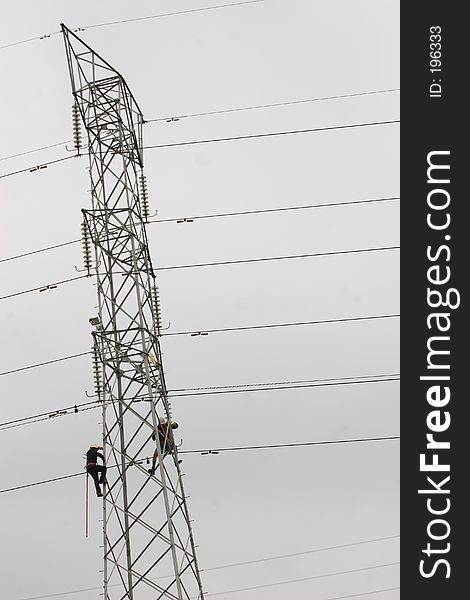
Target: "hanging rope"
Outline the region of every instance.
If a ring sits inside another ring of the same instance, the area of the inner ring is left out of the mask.
[[[88,505],[88,501],[89,493],[88,495],[89,487],[89,477],[87,472],[86,477],[86,496],[85,517],[85,526],[86,538],[88,538],[88,529],[89,529],[88,525],[89,519]]]

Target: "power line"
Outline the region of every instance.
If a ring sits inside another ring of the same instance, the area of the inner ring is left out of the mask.
[[[40,151],[64,145],[70,142],[71,142],[71,140],[67,140],[62,142],[56,143],[38,148],[32,150],[26,151],[12,155],[7,156],[3,157],[0,157],[0,161],[3,161],[22,156],[31,154]]]
[[[102,589],[103,586],[96,586],[94,587],[84,588],[57,593],[56,593],[24,598],[21,600],[44,600],[50,598],[98,590]],[[325,599],[328,600],[339,600],[357,597],[400,589],[397,587],[393,588],[390,588],[354,594],[350,595]],[[300,555],[305,553],[295,553],[297,554],[286,555],[282,557],[275,557],[272,559],[261,559],[257,561],[247,561],[244,563],[237,563],[240,564],[250,564],[263,561],[264,560],[273,560],[277,558],[287,558],[287,557]],[[227,568],[235,565],[223,565],[223,566],[204,569],[201,569],[201,572],[205,572],[213,570]],[[162,576],[154,580],[155,581],[173,576],[169,575],[167,576]],[[401,536],[390,536],[387,538],[378,538],[381,539],[390,539]],[[349,545],[333,547],[331,548],[341,548]],[[366,543],[370,542],[368,541],[362,542],[358,542],[355,544]],[[329,550],[330,548],[316,550],[318,551]],[[112,584],[110,587],[118,586],[120,584]],[[227,590],[226,592],[222,592],[222,594],[229,593]],[[208,595],[216,595],[214,594],[205,594]]]
[[[150,220],[148,224],[167,223],[171,222],[182,223],[189,223],[197,220],[229,217],[282,212],[289,211],[306,210],[318,208],[336,207],[365,204],[386,202],[399,200],[399,197],[384,197],[384,198],[357,200],[342,202],[323,203],[321,204],[285,207],[247,211],[241,211],[222,213],[217,213],[187,217],[182,217],[163,219]],[[59,248],[65,246],[79,243],[81,239],[75,239],[66,242],[50,246],[3,259],[0,259],[0,263],[7,262],[13,260]]]
[[[212,395],[264,391],[273,391],[291,389],[301,389],[310,388],[387,382],[400,380],[399,373],[390,375],[379,375],[337,378],[328,378],[312,380],[301,380],[289,382],[273,382],[250,384],[215,386],[203,388],[182,388],[168,391],[168,398],[181,397],[195,397],[203,395]],[[74,405],[0,423],[0,431],[44,421],[49,421],[53,418],[74,414],[88,410],[99,408],[102,404],[102,400],[95,400]],[[147,396],[134,398],[134,400],[146,400]]]
[[[288,101],[248,106],[194,113],[168,117],[162,117],[153,119],[149,119],[144,121],[146,123],[169,121],[173,122],[178,120],[206,116],[238,112],[291,105],[295,105],[314,102],[345,98],[380,94],[400,91],[400,88],[390,88],[390,89],[362,92],[338,95]],[[48,149],[65,145],[72,142],[74,140],[66,140],[64,141],[26,151],[8,156],[0,157],[0,161],[3,161],[27,155]]]
[[[13,260],[40,253],[66,246],[78,243],[82,240],[79,239],[71,240],[71,241],[58,244],[21,254],[3,259],[0,259],[0,263],[7,262]]]
[[[78,412],[83,407],[93,405],[93,408],[98,408],[102,403],[98,400],[92,401],[62,408],[24,417],[1,423],[0,424],[0,430],[12,427],[29,424],[37,421],[32,421],[32,419],[38,419],[43,417],[50,418],[54,416],[59,416],[65,414],[72,414],[68,411]]]
[[[40,292],[49,290],[54,289],[60,285],[79,280],[88,277],[88,275],[83,275],[52,283],[44,285],[34,288],[17,292],[7,295],[0,297],[0,300],[3,300],[38,291]]]
[[[302,447],[308,447],[320,445],[328,445],[341,444],[386,441],[396,440],[400,439],[400,436],[382,436],[380,437],[363,438],[340,440],[330,440],[315,442],[295,443],[251,446],[237,447],[232,447],[220,448],[179,451],[178,454],[213,454],[232,451],[257,450],[272,449]]]
[[[101,406],[101,402],[95,400],[91,405],[84,408],[78,408],[78,407],[82,405],[78,405],[75,411],[75,407],[71,410],[63,410],[59,410],[55,412],[51,411],[48,416],[44,416],[33,420],[27,417],[22,420],[17,420],[22,422],[18,422],[15,424],[2,427],[0,424],[0,431],[2,431],[10,429],[24,426],[46,421],[50,421],[52,418],[62,416],[79,413],[90,410],[93,410]]]
[[[146,119],[144,123],[161,122],[166,122],[190,118],[223,114],[254,110],[300,104],[337,99],[371,95],[375,95],[400,91],[400,88],[391,88],[381,90],[360,92],[338,95],[320,97],[280,102],[255,105],[225,109],[215,110],[203,112],[169,116],[150,119]]]
[[[74,29],[73,32],[82,31],[89,29],[141,21],[154,19],[191,13],[201,12],[225,8],[233,7],[246,4],[252,4],[262,2],[265,0],[246,0],[239,2],[233,3],[199,8],[165,13],[116,21],[82,26]],[[62,31],[55,31],[51,33],[7,44],[7,45],[0,46],[0,49],[3,49],[27,43],[38,40],[49,38],[52,36],[60,34]]]
[[[324,574],[313,576],[282,581],[281,582],[271,583],[225,591],[206,594],[209,596],[214,596],[232,593],[242,592],[271,587],[275,587],[281,585],[286,585],[294,583],[313,580],[323,578],[347,574],[377,569],[400,564],[399,562],[392,562],[383,564],[360,568],[343,571]]]
[[[393,539],[399,538],[401,535],[396,535],[392,536],[389,536],[353,542],[332,546],[308,550],[300,552],[274,556],[259,559],[226,564],[216,567],[212,567],[205,569],[201,569],[203,572],[235,567],[264,562],[288,558],[321,552],[349,547]]]
[[[387,246],[383,247],[322,252],[294,255],[248,259],[202,263],[177,265],[173,265],[164,267],[154,267],[154,271],[174,270],[177,269],[194,268],[251,263],[284,260],[310,258],[316,257],[353,254],[385,251],[392,250],[397,250],[401,246]],[[88,275],[83,275],[43,286],[17,292],[4,296],[0,297],[0,301],[21,295],[38,291],[44,291],[48,289],[52,289],[60,285],[88,277]]]
[[[39,418],[25,417],[21,419],[16,419],[13,423],[15,424],[0,424],[0,431],[1,431],[33,424],[45,421],[49,421],[53,418],[73,414],[80,413],[88,410],[92,410],[100,407],[102,403],[97,400],[92,402],[83,404],[79,404],[71,408],[65,409],[59,409],[45,414],[48,416],[40,416]],[[81,406],[85,406],[85,408],[80,408]],[[86,404],[90,404],[90,406],[86,406]]]
[[[264,0],[246,0],[244,1],[219,5],[171,12],[148,16],[115,21],[83,26],[82,28],[86,30],[87,29],[95,28],[140,21],[172,16],[183,14],[202,12],[219,9],[234,7],[249,4],[264,2]]]
[[[398,590],[401,588],[399,587],[391,587],[393,588],[388,588],[384,589],[374,590],[366,592],[351,594],[340,596],[330,597],[323,600],[345,600],[347,599],[361,597],[373,594]]]
[[[391,591],[399,590],[401,587],[392,587],[394,588],[389,588],[376,590],[365,592],[345,595],[326,598],[325,600],[345,600],[347,599],[361,597],[373,594]],[[223,593],[229,593],[228,591]]]
[[[191,393],[173,393],[169,394],[169,398],[180,397],[199,396],[223,394],[244,393],[249,392],[270,391],[277,390],[298,389],[320,387],[338,386],[351,385],[388,382],[391,381],[399,381],[399,377],[389,377],[391,378],[375,379],[360,381],[337,382],[331,383],[290,385],[273,387],[246,389],[223,390]]]
[[[358,542],[351,544],[327,548],[285,555],[278,557],[269,558],[251,561],[246,561],[242,563],[237,563],[204,569],[201,569],[201,572],[205,572],[220,569],[228,568],[234,566],[243,565],[272,560],[279,558],[287,558],[295,556],[337,548],[339,548],[367,543],[375,541],[390,539],[399,537],[401,536],[391,536],[384,538],[379,538],[376,540],[367,540],[363,542]],[[84,588],[58,593],[49,594],[25,598],[21,600],[42,600],[50,598],[85,592],[98,590],[102,589],[102,586],[96,586],[94,587]],[[338,600],[362,596],[385,591],[389,591],[398,589],[400,588],[390,588],[379,590],[327,599],[328,600]],[[153,581],[171,577],[170,575],[166,576],[161,576]],[[222,592],[218,594],[224,594],[233,592],[234,590]],[[108,587],[118,586],[120,584],[114,584]],[[209,594],[208,595],[217,595],[218,593]],[[275,586],[280,584],[271,584]],[[393,564],[400,564],[398,563],[390,563]]]
[[[208,329],[197,331],[187,331],[163,333],[162,332],[161,337],[177,336],[188,335],[193,337],[198,336],[203,336],[212,333],[232,332],[241,331],[276,328],[290,327],[323,324],[327,324],[381,319],[396,318],[400,316],[399,314],[386,314],[384,315],[373,315],[358,317],[352,317],[309,321],[259,325],[234,327],[228,328]]]
[[[340,386],[349,385],[380,383],[395,381],[399,381],[400,377],[391,377],[389,378],[365,380],[361,381],[337,382],[333,383],[295,385],[263,388],[241,389],[228,390],[191,393],[179,393],[175,394],[169,393],[168,398],[172,399],[176,397],[194,397],[208,395],[228,394],[267,391],[272,391],[292,389],[300,389],[320,387]],[[51,420],[51,418],[73,414],[95,409],[100,407],[102,403],[99,400],[81,405],[77,405],[71,409],[60,409],[56,411],[51,411],[45,416],[35,419],[28,417],[16,420],[15,424],[9,425],[0,424],[0,431]],[[147,398],[136,398],[133,400],[147,400]],[[87,407],[86,404],[92,404]],[[86,406],[83,408],[79,407]]]
[[[259,325],[240,327],[224,328],[193,332],[178,332],[161,334],[167,336],[173,335],[174,336],[180,335],[203,336],[209,333],[231,332],[240,331],[279,328],[298,326],[304,326],[308,325],[340,323],[370,320],[375,320],[392,318],[396,318],[400,316],[399,314],[389,314],[385,315],[373,315],[358,317],[352,317],[299,322]],[[91,352],[87,351],[35,364],[4,372],[0,372],[0,376],[6,375],[38,367],[55,363],[90,354]]]
[[[155,149],[198,144],[250,139],[289,135],[316,132],[358,128],[399,123],[399,120],[392,120],[388,121],[383,121],[334,126],[307,129],[276,132],[218,138],[196,140],[166,144],[144,146],[144,149]],[[70,155],[38,165],[0,175],[0,179],[27,172],[31,172],[46,168],[50,165],[58,163],[72,158],[76,158],[79,155]]]
[[[399,590],[401,587],[392,587],[394,588],[389,588],[360,593],[357,593],[344,596],[340,596],[330,597],[323,600],[344,600],[352,598],[356,598],[378,593]],[[102,589],[102,586],[99,587],[89,588],[72,591],[59,594],[53,594],[40,596],[30,597],[22,600],[34,600],[45,599],[69,594],[95,590]],[[114,587],[120,584],[113,584]],[[230,593],[228,591],[222,593]],[[214,595],[205,593],[207,594],[204,595]]]
[[[61,32],[53,32],[53,33],[26,39],[18,41],[1,46],[0,45],[0,50],[15,46],[16,46],[34,41],[51,37],[51,35],[54,35]]]
[[[262,258],[248,259],[207,263],[188,264],[154,268],[155,271],[159,271],[176,269],[205,267],[225,265],[242,264],[260,262],[306,258],[325,256],[341,255],[395,250],[400,248],[400,246],[388,246],[382,247],[336,251],[313,253]]]
[[[64,592],[31,597],[25,598],[21,600],[44,600],[50,598],[63,596],[72,594],[98,590],[103,588],[101,587],[81,588],[81,589]],[[360,597],[383,592],[394,591],[400,589],[399,587],[392,587],[394,588],[389,588],[360,593],[351,594],[344,596],[338,596],[326,598],[325,600],[343,600]],[[118,584],[112,584],[112,586],[107,586],[110,587],[120,585]],[[227,591],[222,593],[228,593]],[[211,595],[210,593],[205,595]]]
[[[58,159],[43,163],[12,172],[0,175],[0,179],[27,172],[33,172],[47,168],[50,165],[62,162],[78,156],[76,155],[70,155]]]
[[[217,138],[179,142],[164,144],[144,146],[144,149],[151,149],[166,148],[180,146],[185,146],[198,144],[250,139],[289,135],[327,131],[358,128],[391,124],[395,124],[401,122],[398,120],[391,120],[387,121],[383,121],[364,123],[353,124],[306,129],[286,131],[255,134],[238,136],[234,136],[222,138]]]
[[[323,378],[319,379],[301,380],[274,382],[252,383],[240,384],[223,385],[199,387],[185,388],[174,388],[168,391],[172,393],[176,392],[195,391],[218,390],[244,388],[250,388],[274,386],[283,386],[301,384],[309,384],[321,382],[356,380],[369,379],[374,380],[377,378],[399,377],[400,373],[390,373],[386,374],[382,374],[359,376],[337,377]]]
[[[18,490],[23,489],[54,482],[58,481],[72,478],[84,475],[86,472],[82,472],[73,474],[70,475],[62,476],[28,484],[26,484],[2,490],[0,490],[0,494]]]
[[[27,370],[47,365],[64,361],[83,356],[91,354],[92,353],[88,351],[55,359],[19,368],[8,371],[2,372],[0,374],[2,376]]]
[[[171,218],[165,219],[150,220],[149,223],[184,222],[189,222],[197,220],[238,216],[261,214],[283,212],[288,211],[307,210],[319,208],[336,207],[364,204],[377,203],[399,200],[401,198],[393,196],[395,197],[388,197],[373,199],[357,200],[341,202],[321,203],[321,204],[297,206],[255,210],[230,212],[224,213],[218,213],[186,217]]]
[[[204,455],[215,454],[219,454],[223,452],[251,450],[277,449],[299,447],[310,447],[320,445],[332,445],[385,441],[399,440],[401,436],[383,436],[379,437],[363,438],[338,440],[330,440],[314,442],[295,443],[285,444],[278,444],[254,446],[247,446],[207,449],[188,450],[179,451],[178,454],[199,454]],[[0,494],[15,491],[49,483],[72,478],[85,475],[85,471],[22,485],[0,490]]]

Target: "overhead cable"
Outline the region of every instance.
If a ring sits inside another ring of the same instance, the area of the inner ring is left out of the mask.
[[[162,13],[155,15],[133,18],[121,20],[88,25],[83,25],[81,28],[85,30],[93,28],[105,27],[115,25],[141,21],[173,16],[183,14],[194,13],[227,8],[256,3],[264,2],[264,0],[247,0],[243,1],[231,3],[185,10]]]
[[[40,151],[60,146],[62,146],[70,142],[70,140],[67,140],[62,142],[56,143],[38,148],[32,150],[26,151],[8,156],[0,157],[0,161],[3,161],[22,156],[31,154]]]
[[[317,204],[313,205],[308,205],[276,208],[220,213],[182,217],[175,217],[164,219],[149,220],[148,223],[153,224],[174,222],[175,223],[190,223],[197,220],[261,214],[270,213],[275,213],[288,211],[307,210],[319,208],[336,207],[396,201],[401,198],[394,196],[381,198]],[[5,258],[0,260],[0,263],[6,262],[14,260],[66,246],[79,243],[81,239],[75,239],[69,241]]]
[[[218,390],[244,388],[253,388],[275,386],[282,386],[308,384],[323,382],[358,380],[365,380],[363,379],[374,380],[377,378],[386,378],[399,377],[400,373],[389,373],[385,374],[378,374],[359,376],[333,377],[316,379],[283,381],[277,382],[248,383],[238,384],[222,385],[185,388],[172,388],[169,392],[171,393],[192,391],[191,392],[214,390]]]
[[[91,405],[97,405],[93,407],[97,407],[102,404],[99,400],[95,400],[89,402],[77,404],[33,415],[27,417],[19,418],[12,420],[6,422],[0,423],[0,430],[9,428],[18,425],[29,424],[33,419],[37,419],[43,417],[51,418],[54,416],[58,416],[66,414],[70,414],[73,412],[79,412],[79,409]]]
[[[273,213],[302,210],[307,210],[321,208],[336,207],[386,202],[399,200],[399,197],[395,196],[372,199],[358,200],[339,202],[324,203],[312,205],[295,206],[265,209],[218,213],[193,216],[151,220],[147,221],[150,223],[165,223],[169,222],[184,223],[205,219],[239,216]]]
[[[217,454],[225,452],[237,451],[254,450],[276,449],[283,448],[306,447],[322,445],[328,445],[371,442],[386,441],[391,441],[400,439],[400,436],[383,436],[379,437],[376,437],[338,440],[330,440],[315,442],[307,442],[284,444],[261,445],[255,446],[232,447],[191,450],[183,450],[178,452],[178,454]]]
[[[380,383],[392,381],[400,381],[398,376],[386,378],[355,381],[323,383],[316,383],[268,387],[264,388],[262,387],[247,389],[217,390],[202,392],[180,393],[170,393],[168,398],[183,397],[190,397],[212,395],[224,394],[243,393],[278,390],[299,389],[321,387],[339,386],[365,384],[376,383]]]
[[[74,155],[70,155],[68,156],[62,157],[58,159],[38,164],[40,165],[35,165],[16,171],[3,174],[0,174],[0,179],[1,179],[27,172],[33,172],[41,170],[46,168],[50,165],[62,162],[78,156]]]
[[[87,277],[87,275],[83,275],[59,281],[33,288],[13,293],[0,297],[0,300],[3,300],[38,291],[41,292],[54,289],[60,285],[61,285],[82,279]]]
[[[377,252],[393,250],[397,250],[401,247],[397,245],[395,246],[389,246],[370,248],[336,251],[312,253],[296,255],[291,255],[272,257],[249,259],[203,263],[175,265],[164,267],[155,267],[154,270],[158,271],[178,269],[208,267],[225,265],[242,264],[260,262],[295,259],[325,256],[342,255],[362,253]]]
[[[280,136],[327,131],[350,129],[400,123],[400,120],[391,120],[389,121],[382,121],[335,126],[321,127],[308,129],[263,133],[257,134],[206,139],[171,143],[167,144],[152,145],[142,147],[145,149],[156,149],[199,144],[242,140]],[[0,179],[27,172],[31,172],[46,168],[50,165],[74,158],[78,156],[74,154],[51,161],[16,171],[0,175]]]
[[[361,92],[304,99],[255,105],[208,111],[195,113],[182,114],[155,118],[145,120],[145,123],[162,122],[172,122],[184,119],[191,118],[223,114],[262,109],[310,103],[338,99],[381,94],[400,91],[400,88],[389,88],[380,90]]]
[[[282,383],[270,382],[266,383],[225,386],[214,386],[203,388],[182,388],[175,390],[168,390],[168,398],[183,397],[195,397],[203,395],[209,395],[256,392],[261,391],[274,391],[292,389],[301,389],[319,387],[339,386],[388,382],[400,380],[399,373],[391,375],[378,375],[342,378],[328,378],[312,380],[302,380]],[[89,402],[76,404],[72,406],[65,407],[0,423],[0,431],[44,421],[49,421],[58,417],[79,413],[85,411],[102,407],[102,401],[97,399]],[[148,396],[142,397],[134,397],[134,400],[147,400]]]
[[[31,251],[14,256],[3,259],[0,259],[0,263],[6,262],[26,257],[32,255],[63,247],[74,244],[79,243],[81,239],[71,240],[71,241],[58,244],[43,248],[37,250]]]
[[[22,600],[45,600],[50,598],[99,590],[101,590],[103,586],[93,587],[77,589],[63,592],[30,597],[21,599]],[[368,595],[391,591],[399,589],[398,587],[395,587],[360,593],[350,594],[346,596],[338,596],[326,598],[325,600],[340,600],[360,597]],[[205,593],[205,596],[222,595],[234,592],[251,590],[254,588],[247,588],[242,590],[228,590],[223,592]],[[270,584],[273,587],[277,585],[282,585],[286,583],[293,583],[302,580],[296,579],[286,582],[282,582]],[[155,579],[151,579],[151,581],[157,581],[166,578],[173,577],[173,575],[169,576],[161,576]],[[223,566],[224,567],[218,567],[199,570],[202,572],[218,569],[227,568]],[[118,587],[120,584],[107,585],[108,588],[114,587]],[[250,564],[251,560],[246,563],[241,564]],[[389,563],[392,564],[400,564],[398,563]],[[287,558],[290,555],[286,555]]]
[[[0,376],[2,376],[27,370],[55,363],[64,361],[83,356],[90,354],[89,350],[88,352],[84,352],[55,359],[23,367],[17,368],[12,370],[1,372]]]
[[[176,269],[197,268],[241,264],[265,262],[283,260],[310,258],[326,256],[343,255],[398,250],[401,246],[389,246],[369,248],[335,251],[311,253],[306,254],[259,258],[212,262],[208,263],[203,263],[174,265],[163,267],[154,267],[154,271],[174,270]],[[88,275],[83,275],[43,286],[12,293],[5,296],[0,297],[0,301],[2,300],[37,291],[44,291],[47,289],[52,289],[60,285],[88,277]]]
[[[128,23],[161,18],[179,15],[213,10],[239,6],[239,5],[252,4],[262,2],[265,0],[246,0],[240,2],[204,7],[197,8],[158,14],[141,17],[125,19],[121,20],[81,26],[73,29],[74,32],[81,32],[87,29],[96,28]],[[61,33],[61,31],[55,31],[48,34],[26,39],[0,46],[0,49],[3,49],[19,45],[38,40],[46,39]]]
[[[210,333],[217,333],[243,331],[263,329],[277,328],[301,326],[323,324],[327,324],[347,322],[396,318],[400,316],[399,314],[386,314],[382,315],[373,315],[357,317],[351,317],[332,319],[328,319],[308,321],[260,325],[245,326],[213,329],[207,329],[196,331],[185,331],[162,333],[161,337],[177,336],[188,335],[193,337],[200,336],[204,336]]]
[[[344,595],[341,596],[329,597],[321,600],[343,600],[362,597],[374,594],[392,591],[399,590],[401,587],[394,587],[390,588],[386,588],[359,593]],[[208,595],[212,595],[232,593],[238,590],[229,590],[224,592],[213,594],[205,594]],[[290,580],[292,582],[296,582],[300,580]],[[248,589],[253,589],[252,587]],[[248,590],[243,591],[249,591]]]
[[[72,478],[80,476],[84,476],[85,472],[81,472],[72,474],[49,479],[36,482],[13,487],[11,488],[0,490],[0,494],[27,488],[54,482]]]
[[[183,119],[194,118],[204,116],[214,115],[261,109],[267,108],[301,104],[322,101],[360,96],[375,95],[393,92],[400,91],[400,87],[380,90],[354,93],[338,95],[288,101],[241,107],[237,107],[229,109],[216,110],[196,113],[191,113],[182,115],[156,118],[145,120],[144,123],[163,122],[174,122]],[[16,154],[0,157],[0,161],[3,161],[30,154],[56,147],[63,146],[74,141],[72,140],[64,140],[66,141],[56,143]]]
[[[276,587],[280,585],[286,585],[301,582],[347,574],[358,572],[368,571],[380,568],[383,568],[400,564],[398,560],[397,562],[386,563],[372,566],[336,572],[294,579],[248,587],[207,594],[211,596],[226,595],[224,594],[249,591],[271,587]]]
[[[215,567],[210,567],[205,569],[201,569],[202,572],[210,571],[241,566],[258,563],[289,558],[333,550],[356,546],[370,543],[374,543],[387,540],[400,538],[400,535],[394,535],[392,536],[388,536],[353,542],[338,545],[319,548],[293,553],[273,556],[252,560],[226,564]]]
[[[247,446],[220,448],[179,451],[178,454],[192,454],[196,453],[201,455],[218,454],[225,452],[234,451],[274,449],[301,447],[310,447],[320,445],[331,445],[386,441],[392,441],[400,439],[400,436],[383,436],[379,437],[363,438],[339,440],[330,440],[315,442],[264,445],[262,446]],[[0,490],[0,494],[15,491],[49,483],[72,478],[85,475],[85,471],[81,472],[22,485]]]
[[[379,589],[366,592],[351,594],[326,598],[321,600],[346,600],[346,599],[362,597],[374,594],[392,591],[398,590],[401,588],[399,587],[385,588]],[[224,592],[222,593],[232,593],[233,590]]]
[[[92,591],[101,590],[103,586],[97,586],[93,587],[83,588],[57,593],[54,593],[20,599],[23,600],[45,600],[51,598]],[[326,598],[325,600],[340,600],[365,596],[382,592],[394,591],[401,588],[395,587],[365,592],[352,594],[345,596],[338,596]],[[210,567],[206,569],[200,569],[201,572],[211,571],[212,570],[228,568],[233,565],[224,565],[219,567]],[[155,579],[151,581],[157,581],[166,578],[173,577],[173,575],[167,575],[165,576],[161,576]],[[246,563],[239,563],[242,564],[251,564],[261,561],[246,561]],[[109,584],[108,587],[117,587],[121,584]],[[293,554],[291,555],[285,555],[284,557],[296,556],[298,554]],[[381,538],[384,539],[390,539],[393,537],[400,537],[398,536],[390,536],[390,538]],[[329,548],[321,549],[318,551],[328,550]],[[221,593],[224,594],[229,593],[229,591],[223,592]],[[267,559],[260,559],[263,560],[270,560],[269,558]],[[212,595],[207,593],[204,595]]]
[[[358,317],[354,317],[300,322],[271,324],[242,327],[224,328],[193,332],[178,332],[165,334],[166,336],[173,335],[184,335],[199,336],[210,333],[223,332],[231,332],[249,330],[277,328],[323,324],[328,324],[349,322],[369,320],[378,320],[382,319],[395,318],[401,316],[398,314],[389,314],[387,315],[373,315]],[[3,372],[0,372],[0,376],[27,370],[41,366],[47,365],[90,354],[92,352],[88,351],[54,359],[47,361]]]
[[[51,35],[57,35],[55,34],[61,33],[57,31],[50,34],[46,34],[41,36],[34,37],[21,40],[15,42],[0,46],[0,50],[15,46],[16,46],[34,41],[43,39],[51,37]]]
[[[255,139],[298,134],[311,133],[327,131],[353,129],[392,124],[397,124],[401,120],[392,120],[353,124],[349,124],[337,126],[319,127],[315,128],[265,133],[219,138],[215,138],[172,143],[144,146],[144,149],[156,149],[199,144],[232,141],[237,141],[251,139]]]

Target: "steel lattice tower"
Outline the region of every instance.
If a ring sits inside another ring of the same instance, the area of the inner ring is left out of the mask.
[[[103,409],[103,445],[108,471],[103,500],[104,572],[104,600],[154,600],[165,598],[176,600],[204,599],[176,447],[163,461],[158,435],[152,440],[160,417],[171,418],[165,383],[159,339],[159,310],[157,304],[155,278],[149,253],[145,224],[148,217],[147,193],[139,184],[143,179],[142,114],[123,77],[75,34],[62,25],[75,106],[75,127],[80,118],[87,132],[92,208],[84,211],[84,233],[94,246],[94,265],[98,294],[98,317],[94,322],[96,329],[93,334],[98,388]],[[158,451],[157,469],[154,476],[148,474],[148,456]]]

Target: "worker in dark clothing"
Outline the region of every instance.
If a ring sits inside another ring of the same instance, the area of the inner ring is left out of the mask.
[[[169,454],[174,454],[175,444],[172,430],[178,428],[179,424],[175,421],[171,421],[171,426],[166,418],[161,417],[156,432],[152,432],[152,440],[156,440],[158,434],[158,438],[162,459]],[[152,475],[154,475],[158,456],[158,451],[156,447],[153,455],[152,462],[152,467],[147,471]],[[177,462],[181,464],[181,461]]]
[[[102,446],[96,445],[91,445],[86,455],[86,468],[87,472],[93,479],[95,485],[97,496],[99,497],[103,496],[100,486],[100,484],[104,484],[106,480],[106,467],[104,463],[104,458],[103,454],[98,451],[102,450]],[[102,465],[98,464],[98,458],[103,461]]]

